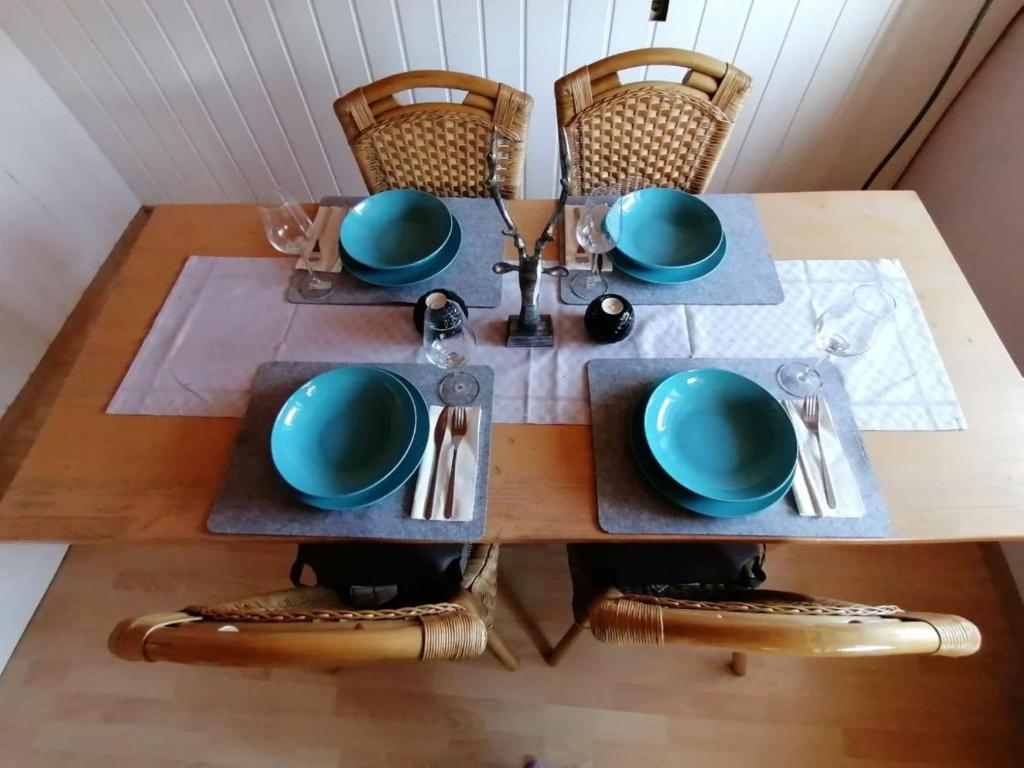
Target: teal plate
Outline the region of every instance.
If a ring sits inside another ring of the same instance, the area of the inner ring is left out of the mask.
[[[766,498],[755,501],[725,502],[702,497],[675,483],[661,468],[654,459],[643,435],[643,416],[646,399],[642,399],[635,408],[631,425],[630,440],[635,460],[641,472],[653,488],[673,504],[689,511],[712,517],[737,517],[751,515],[766,509],[782,498],[790,489],[795,473],[795,467],[787,482]]]
[[[345,217],[340,232],[340,242],[350,259],[368,269],[384,271],[400,270],[423,264],[438,254],[449,238],[453,225],[453,217],[445,204],[435,196],[414,189],[391,189],[372,195],[351,208]]]
[[[646,188],[623,196],[612,205],[604,220],[607,232],[620,251],[641,268],[688,272],[713,255],[717,250],[723,237],[723,229],[719,217],[702,199],[681,190],[665,188]]]
[[[297,498],[306,504],[321,509],[335,511],[359,508],[381,501],[403,487],[418,469],[429,440],[429,413],[427,404],[419,390],[410,382],[403,377],[389,371],[383,371],[399,381],[411,397],[414,403],[416,415],[416,428],[409,451],[394,471],[382,482],[373,488],[358,494],[352,494],[344,499],[317,496],[296,492]]]
[[[694,281],[711,273],[723,260],[727,250],[727,242],[724,235],[718,248],[708,259],[685,270],[681,269],[659,269],[640,266],[620,251],[614,250],[610,254],[612,262],[615,268],[625,274],[639,281],[658,284],[679,284]]]
[[[355,261],[347,258],[347,251],[342,254],[344,269],[360,281],[377,286],[393,287],[409,285],[430,279],[448,268],[458,254],[462,240],[462,230],[456,218],[452,217],[453,226],[448,240],[437,254],[421,264],[400,269],[380,270],[370,269]]]
[[[797,440],[789,417],[774,396],[754,381],[727,370],[707,368],[685,370],[667,377],[656,386],[647,401],[644,413],[644,435],[654,459],[673,481],[700,496],[721,501],[759,501],[771,496],[791,479],[797,459]]]
[[[293,392],[278,413],[271,430],[270,445],[272,461],[280,476],[295,490],[319,496],[344,496],[363,492],[384,481],[399,465],[409,450],[416,430],[416,412],[413,399],[406,389],[387,372],[368,366],[353,366],[332,370],[315,377]]]

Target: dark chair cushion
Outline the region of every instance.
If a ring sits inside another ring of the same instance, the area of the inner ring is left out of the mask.
[[[314,573],[317,586],[325,586],[335,590],[346,603],[361,608],[407,606],[448,600],[459,590],[469,546],[460,544],[412,545],[411,544],[358,543],[312,543],[299,545],[296,559],[291,568],[291,580],[296,586],[300,584],[304,567],[309,566]]]
[[[762,543],[725,543],[567,545],[567,551],[573,590],[573,610],[577,621],[582,621],[592,601],[609,588],[615,588],[623,592],[689,597],[697,593],[718,590],[754,589],[766,580],[763,568],[765,549]]]

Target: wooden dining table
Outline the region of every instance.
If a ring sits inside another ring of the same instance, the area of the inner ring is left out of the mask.
[[[234,418],[106,415],[105,411],[189,255],[194,254],[277,257],[264,236],[254,205],[164,205],[155,207],[116,275],[103,305],[37,437],[0,503],[0,540],[52,540],[75,543],[184,542],[222,538],[206,531],[205,521],[222,481],[241,420]],[[969,424],[964,431],[866,432],[863,436],[892,519],[890,541],[915,542],[1024,539],[1024,381],[916,194],[908,191],[766,193],[754,197],[775,259],[900,259],[909,274]],[[485,539],[498,542],[635,541],[644,537],[605,534],[598,526],[590,427],[499,423],[494,428]],[[527,238],[538,235],[554,204],[549,200],[511,201],[512,214]],[[686,539],[680,536],[657,536],[658,541]],[[545,256],[558,258],[555,244]]]

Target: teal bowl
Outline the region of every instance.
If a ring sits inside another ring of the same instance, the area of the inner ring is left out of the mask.
[[[644,437],[656,462],[674,482],[707,499],[730,502],[752,502],[766,499],[791,480],[797,457],[797,440],[789,418],[780,404],[768,391],[746,377],[721,369],[694,369],[673,374],[658,384],[648,398],[644,411]]]
[[[739,517],[755,514],[773,505],[789,492],[796,470],[795,466],[787,481],[774,492],[761,499],[750,501],[720,501],[699,496],[673,481],[656,462],[644,437],[644,408],[648,399],[643,398],[638,403],[634,411],[630,434],[630,441],[634,457],[640,471],[652,488],[676,506],[695,513],[713,517]]]
[[[452,230],[453,217],[441,200],[427,193],[410,189],[395,189],[378,193],[367,198],[349,210],[344,219],[340,234],[341,244],[348,256],[366,268],[383,271],[406,268],[421,264],[437,254],[448,240]]]
[[[702,200],[681,190],[664,188],[647,188],[622,196],[609,210],[605,220],[605,228],[620,254],[640,267],[650,269],[687,271],[710,258],[718,249],[723,237],[723,229],[717,214]]]
[[[612,251],[610,255],[613,264],[616,269],[634,279],[648,283],[669,285],[691,282],[707,275],[714,271],[723,262],[727,249],[727,240],[724,236],[718,248],[711,257],[685,270],[677,269],[662,269],[641,267],[616,250]]]
[[[353,277],[367,284],[379,286],[401,286],[412,285],[433,278],[449,267],[459,253],[462,240],[462,231],[457,219],[453,218],[453,225],[450,237],[438,253],[423,262],[405,268],[386,270],[378,270],[370,269],[351,259],[346,259],[347,254],[343,254],[344,267]]]
[[[380,483],[368,490],[342,497],[323,497],[295,492],[296,496],[306,504],[320,509],[338,511],[360,508],[383,500],[403,487],[415,473],[419,467],[430,437],[428,405],[419,390],[410,382],[397,374],[386,372],[395,377],[409,393],[413,400],[416,413],[416,427],[411,446],[408,452],[393,472]]]
[[[278,473],[295,491],[321,497],[345,497],[372,489],[392,474],[410,450],[417,426],[415,403],[407,389],[390,373],[374,367],[354,366],[332,370],[315,377],[295,391],[280,410],[271,430],[271,456]]]

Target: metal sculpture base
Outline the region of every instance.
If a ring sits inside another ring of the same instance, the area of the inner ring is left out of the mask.
[[[554,345],[554,330],[551,315],[541,315],[539,324],[534,328],[520,328],[519,315],[510,315],[508,322],[508,336],[506,346],[511,347],[550,347]]]

